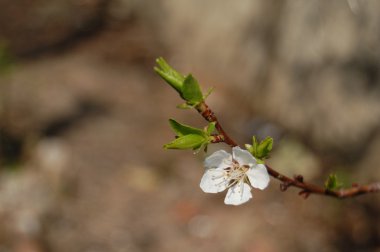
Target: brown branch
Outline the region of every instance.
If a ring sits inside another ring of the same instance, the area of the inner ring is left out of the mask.
[[[217,118],[214,113],[208,106],[206,103],[202,102],[195,107],[198,112],[209,122],[215,122],[216,124],[215,126],[217,130],[220,134],[224,136],[224,142],[229,145],[233,147],[234,146],[238,146],[238,145],[235,141],[231,139],[223,129]]]
[[[269,175],[282,182],[280,185],[280,191],[286,191],[290,187],[294,187],[302,189],[298,194],[306,199],[310,194],[316,194],[329,196],[337,198],[347,198],[365,194],[369,193],[380,192],[380,182],[367,185],[353,185],[352,187],[333,191],[320,186],[304,182],[303,177],[304,176],[298,175],[293,178],[288,177],[278,172],[266,164]],[[232,147],[238,146],[238,144],[231,138],[228,135],[224,130],[221,125],[214,113],[205,102],[203,102],[196,106],[196,110],[209,122],[215,122],[217,131],[219,132],[222,137],[219,137],[217,142],[224,142]]]

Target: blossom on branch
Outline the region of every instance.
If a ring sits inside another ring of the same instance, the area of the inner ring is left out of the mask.
[[[223,203],[230,205],[239,205],[248,201],[252,196],[251,191],[251,187],[257,188],[263,190],[268,186],[270,179],[265,165],[258,163],[251,153],[238,147],[232,147],[232,155],[223,150],[216,151],[205,160],[204,164],[206,170],[200,182],[200,186],[203,191],[207,193],[216,193],[221,192],[228,188],[227,194]]]

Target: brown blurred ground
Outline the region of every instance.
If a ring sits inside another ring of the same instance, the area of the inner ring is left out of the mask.
[[[379,195],[369,195],[343,201],[315,196],[303,201],[293,188],[282,194],[278,188],[278,182],[273,180],[269,189],[262,192],[254,191],[254,200],[242,206],[230,207],[223,204],[223,195],[206,195],[199,188],[204,153],[194,155],[190,152],[163,151],[162,145],[174,138],[166,120],[173,117],[182,122],[201,126],[205,124],[194,111],[180,111],[174,107],[182,101],[152,71],[155,57],[162,56],[184,73],[191,72],[202,82],[205,89],[211,86],[217,88],[208,100],[229,132],[241,143],[249,142],[252,134],[275,137],[276,143],[270,164],[288,175],[302,173],[308,180],[321,184],[330,172],[338,172],[347,184],[380,180],[379,166],[380,160],[380,82],[379,78],[380,56],[380,2],[352,0],[343,1],[215,1],[134,1],[130,0],[34,1],[0,1],[0,33],[1,47],[14,58],[14,64],[4,64],[0,82],[0,138],[1,142],[0,199],[0,251],[74,251],[358,251],[380,251]],[[225,146],[212,146],[209,152]]]

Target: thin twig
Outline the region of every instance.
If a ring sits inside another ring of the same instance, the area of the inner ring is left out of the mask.
[[[280,173],[272,168],[266,164],[269,175],[282,182],[280,186],[281,191],[286,191],[290,187],[294,187],[302,189],[298,194],[306,199],[310,194],[316,194],[329,196],[337,198],[347,198],[365,194],[369,193],[380,192],[380,182],[367,185],[353,185],[352,187],[333,191],[320,186],[304,182],[303,177],[304,176],[298,175],[293,178],[288,177]],[[195,107],[197,111],[209,122],[214,122],[217,130],[219,134],[223,136],[223,141],[227,144],[232,147],[238,146],[238,144],[225,132],[213,111],[209,107],[204,101]]]
[[[217,130],[220,134],[224,136],[224,142],[229,145],[233,147],[239,145],[233,140],[232,140],[224,130],[218,120],[214,113],[208,106],[205,102],[203,102],[196,106],[196,110],[209,122],[215,122],[216,124],[215,126]]]

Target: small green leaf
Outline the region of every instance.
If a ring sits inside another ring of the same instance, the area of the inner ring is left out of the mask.
[[[178,122],[173,119],[169,119],[169,122],[172,128],[178,136],[182,136],[192,134],[203,136],[205,135],[204,131],[202,129],[198,129],[190,126],[178,123]]]
[[[206,132],[209,137],[215,129],[216,122],[212,122],[208,124],[206,131]]]
[[[204,150],[205,154],[207,151],[209,142],[206,142],[206,141],[198,147],[193,149],[194,151],[195,149],[194,154],[198,154],[201,150]]]
[[[268,157],[271,150],[272,150],[273,144],[273,139],[270,137],[268,137],[259,143],[258,142],[255,136],[253,136],[252,139],[252,145],[248,144],[245,145],[245,147],[253,156],[259,160],[260,160],[264,159]]]
[[[180,137],[165,145],[164,146],[165,149],[191,149],[196,150],[203,146],[201,145],[207,144],[207,139],[203,136],[195,134],[189,134]]]
[[[258,142],[255,136],[253,136],[252,139],[252,154],[254,157],[258,157],[257,156]]]
[[[185,80],[184,75],[183,75],[178,72],[173,68],[161,57],[159,57],[156,61],[159,66],[163,71],[172,76],[173,76],[173,78],[180,80],[182,82]]]
[[[211,89],[210,87],[204,96],[203,95],[203,100],[204,100],[213,92],[214,88],[212,86]]]
[[[333,190],[341,188],[343,184],[340,182],[339,182],[336,174],[330,174],[325,182],[325,188],[328,190]]]
[[[190,105],[186,103],[182,103],[184,104],[180,104],[176,106],[178,109],[190,109],[194,107],[195,106]]]
[[[183,83],[182,94],[183,98],[191,104],[196,104],[203,101],[203,96],[198,83],[196,79],[190,74],[185,78],[185,79]]]
[[[184,76],[175,70],[161,57],[156,59],[156,64],[157,62],[158,67],[154,67],[155,72],[157,73],[169,84],[182,96],[182,91],[183,83],[185,79]]]
[[[257,152],[256,154],[259,159],[267,158],[268,157],[271,150],[272,150],[273,144],[273,138],[269,137],[267,137],[267,138],[260,142],[260,143],[257,148]]]
[[[258,146],[258,142],[255,136],[253,136],[252,139],[253,146],[255,150],[255,152]]]
[[[245,148],[253,155],[254,151],[253,146],[249,144],[245,144]]]
[[[257,157],[257,149],[258,145],[257,140],[255,136],[253,136],[252,139],[252,145],[248,144],[245,144],[245,148],[255,157]]]

